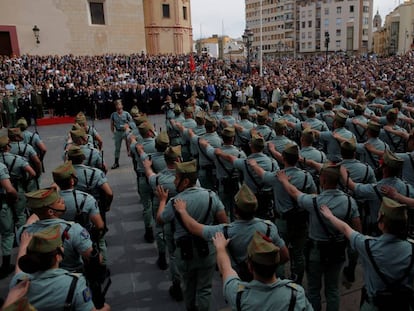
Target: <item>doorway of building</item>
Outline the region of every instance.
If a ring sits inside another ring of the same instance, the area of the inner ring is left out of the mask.
[[[11,56],[12,54],[12,47],[11,43],[10,32],[4,31],[0,31],[0,55],[4,55]]]

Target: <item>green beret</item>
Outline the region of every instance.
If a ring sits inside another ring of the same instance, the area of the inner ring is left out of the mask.
[[[59,198],[59,195],[56,189],[57,188],[52,187],[51,188],[47,188],[41,189],[27,193],[25,195],[27,200],[27,204],[28,208],[32,209],[36,209],[49,206],[56,202]]]
[[[388,149],[386,149],[384,154],[383,157],[384,164],[390,168],[401,169],[404,163],[404,161],[402,158],[398,157],[392,152]]]
[[[74,169],[71,161],[66,161],[66,162],[54,169],[52,173],[53,177],[53,179],[55,182],[65,180],[70,178],[75,174],[75,170]]]
[[[157,136],[155,140],[156,142],[159,146],[163,146],[167,147],[168,146],[170,142],[169,137],[166,131],[161,131],[163,132],[160,132],[158,136]]]
[[[17,128],[8,128],[8,135],[10,139],[19,138],[23,138],[21,130],[18,126]]]
[[[233,109],[232,110],[232,105],[230,104],[226,104],[224,107],[223,111],[232,111]]]
[[[341,124],[345,124],[346,120],[347,120],[347,116],[340,112],[337,112],[335,115],[334,120],[340,123]]]
[[[252,239],[248,246],[247,252],[250,260],[258,264],[270,266],[277,265],[280,261],[280,252],[279,254],[280,249],[274,244],[270,238],[256,231],[254,234]]]
[[[72,145],[69,149],[67,154],[68,156],[68,158],[84,156],[84,153],[80,147],[75,145]]]
[[[63,245],[61,235],[60,229],[60,225],[56,224],[48,227],[41,231],[35,232],[27,247],[27,250],[32,252],[43,253],[49,253],[55,250]]]
[[[336,177],[340,177],[340,165],[337,165],[329,163],[324,163],[321,169],[320,175],[325,174]]]
[[[234,197],[235,203],[240,210],[246,212],[253,212],[257,210],[258,204],[257,198],[250,188],[244,183],[243,183],[239,190]]]
[[[171,146],[166,149],[164,153],[165,157],[169,159],[173,159],[174,160],[180,157],[181,157],[181,145],[176,145],[178,146]]]
[[[233,127],[227,127],[225,128],[224,128],[221,134],[223,135],[221,136],[230,137],[234,137],[236,133],[235,132],[235,128]]]
[[[285,146],[285,148],[283,152],[287,154],[294,155],[298,155],[299,153],[299,149],[297,144],[291,143],[287,143]]]
[[[9,144],[9,140],[8,136],[0,136],[0,148],[2,148],[8,145]]]
[[[149,131],[153,131],[153,127],[151,123],[149,122],[145,122],[141,123],[138,127],[139,133],[142,135],[146,135]]]
[[[18,119],[16,123],[16,127],[18,127],[24,130],[27,129],[28,125],[26,120],[25,118],[22,118]]]
[[[145,115],[141,115],[133,118],[136,125],[138,127],[143,123],[149,120],[147,118]]]
[[[196,173],[197,171],[197,161],[195,160],[191,160],[193,161],[177,163],[176,168],[176,172],[179,173]]]
[[[241,115],[245,114],[243,115],[248,115],[249,113],[249,107],[247,106],[242,106],[239,111],[240,116]]]
[[[79,129],[75,130],[71,130],[70,133],[72,140],[75,140],[79,138],[84,138],[86,134],[85,130],[83,129]]]
[[[259,135],[253,135],[251,139],[251,143],[254,148],[259,150],[264,148],[265,144],[265,141],[263,137]]]
[[[380,213],[386,217],[392,220],[407,220],[408,216],[407,215],[407,207],[405,204],[401,204],[389,198],[384,196],[382,199],[382,202],[380,208]]]
[[[356,143],[355,139],[350,139],[352,140],[347,140],[342,142],[340,146],[342,148],[340,149],[351,151],[355,151],[356,149]]]
[[[209,116],[206,116],[205,119],[205,126],[216,127],[217,127],[217,121],[216,119]]]
[[[367,129],[371,130],[375,132],[380,132],[381,128],[381,125],[378,123],[374,121],[369,121],[367,124]]]

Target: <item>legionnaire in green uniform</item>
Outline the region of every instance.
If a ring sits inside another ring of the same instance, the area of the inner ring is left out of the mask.
[[[187,211],[192,217],[205,224],[212,224],[213,222],[224,223],[227,221],[224,207],[218,197],[214,192],[195,186],[197,179],[197,171],[196,162],[194,159],[192,162],[176,163],[176,177],[174,183],[179,193],[167,202],[168,196],[168,192],[161,187],[156,188],[160,199],[159,209],[157,215],[157,221],[161,223],[166,223],[174,220],[176,225],[174,236],[177,247],[175,255],[178,269],[181,275],[182,279],[181,285],[183,289],[184,299],[187,310],[191,310],[208,311],[210,306],[212,281],[215,268],[215,253],[211,242],[205,242],[201,239],[198,239],[189,233],[184,224],[180,223],[180,218],[176,217],[174,210],[173,203],[175,199],[181,199],[187,202]]]
[[[226,224],[212,225],[204,225],[199,223],[188,214],[186,210],[186,203],[181,200],[176,200],[174,206],[181,217],[183,222],[190,232],[205,239],[207,241],[211,240],[217,232],[223,232],[226,238],[230,238],[231,242],[228,247],[233,268],[238,272],[240,278],[245,281],[249,281],[253,278],[247,267],[247,247],[253,236],[254,232],[259,231],[274,241],[275,244],[280,248],[281,258],[281,263],[286,263],[289,259],[289,253],[284,241],[279,237],[278,229],[272,222],[253,217],[258,205],[257,199],[253,193],[246,184],[243,184],[235,196],[236,205],[234,212],[236,220],[228,225]]]
[[[52,225],[34,233],[32,237],[25,233],[22,239],[22,248],[18,262],[18,271],[11,281],[11,287],[25,279],[30,279],[30,285],[27,293],[27,297],[31,304],[39,310],[59,310],[68,305],[72,310],[96,310],[93,304],[91,293],[86,284],[85,279],[82,275],[69,273],[68,271],[59,268],[59,264],[63,261],[64,256],[64,250],[62,246],[62,231],[60,225]],[[110,306],[106,304],[99,310],[106,311],[110,311]]]
[[[14,188],[10,180],[10,176],[6,167],[4,164],[0,163],[0,181],[1,191],[0,198],[1,202],[0,215],[0,226],[1,244],[2,260],[2,264],[0,268],[0,279],[4,278],[14,271],[14,265],[11,265],[11,254],[13,246],[14,236],[14,224],[13,215],[10,207],[8,203],[13,204],[17,199],[17,192]]]
[[[180,276],[177,269],[175,254],[175,244],[173,235],[174,223],[169,223],[161,224],[157,222],[155,228],[156,238],[156,242],[159,254],[156,264],[162,270],[168,269],[168,265],[166,259],[166,251],[168,248],[169,260],[169,265],[170,277],[172,281],[172,285],[169,289],[169,294],[174,300],[181,301],[183,300],[183,296],[180,284],[181,283]],[[156,193],[157,186],[162,186],[163,188],[168,190],[168,198],[174,197],[177,193],[176,188],[174,183],[176,171],[175,170],[177,162],[180,162],[181,158],[181,146],[171,146],[166,149],[164,156],[167,167],[156,175],[152,168],[152,161],[148,158],[143,161],[143,163],[148,181],[154,193]],[[158,212],[159,202],[158,195],[153,198],[153,207],[154,213],[156,216]]]
[[[94,126],[91,126],[87,124],[87,120],[85,115],[83,112],[79,112],[76,116],[75,118],[75,122],[81,126],[85,131],[86,135],[91,136],[92,140],[93,147],[99,150],[102,150],[103,146],[103,142],[102,138]]]
[[[340,177],[340,165],[325,164],[321,170],[320,179],[320,184],[322,191],[319,195],[304,194],[289,182],[288,176],[283,172],[278,172],[278,179],[283,185],[288,194],[298,202],[298,206],[309,212],[309,237],[305,251],[307,279],[308,283],[308,296],[315,310],[321,311],[321,301],[320,292],[322,288],[322,277],[324,280],[325,294],[327,302],[327,311],[335,311],[339,310],[340,301],[339,290],[339,278],[342,267],[345,260],[345,252],[346,242],[343,235],[323,220],[319,210],[320,205],[328,204],[335,215],[348,222],[351,222],[354,228],[360,231],[361,225],[357,206],[355,201],[337,188]]]
[[[115,147],[115,159],[114,163],[111,168],[115,169],[119,167],[119,163],[120,151],[121,145],[123,140],[126,139],[126,134],[129,130],[129,123],[133,121],[131,115],[127,112],[123,110],[122,100],[117,100],[115,104],[116,111],[112,113],[110,118],[111,120],[111,131],[114,135]]]
[[[304,250],[308,232],[307,221],[308,216],[306,211],[298,206],[297,201],[287,195],[283,185],[278,181],[277,176],[273,173],[267,172],[257,165],[256,161],[252,160],[248,163],[261,178],[265,184],[272,186],[274,197],[274,205],[276,213],[276,224],[280,231],[282,237],[290,247],[291,269],[291,279],[301,285],[304,274],[305,268]],[[280,157],[284,167],[283,171],[288,175],[292,184],[303,192],[309,194],[315,194],[317,191],[316,186],[310,174],[296,167],[299,156],[298,146],[295,144],[288,144]],[[279,272],[280,276],[284,276],[283,272]]]
[[[333,215],[330,207],[325,205],[321,207],[321,213],[340,231],[350,240],[351,247],[357,251],[361,260],[365,284],[363,291],[360,311],[413,310],[409,306],[408,301],[411,306],[412,298],[412,290],[414,279],[414,263],[413,255],[414,247],[411,242],[407,241],[407,206],[399,203],[386,197],[383,197],[378,216],[378,225],[383,235],[376,237],[372,237],[361,234],[355,231],[347,224]]]
[[[280,261],[280,248],[273,243],[271,239],[256,231],[247,249],[249,270],[253,273],[254,279],[249,283],[241,281],[237,273],[232,269],[229,256],[226,251],[226,247],[230,241],[221,233],[217,233],[213,240],[217,251],[217,264],[223,280],[223,289],[226,300],[235,311],[248,310],[263,310],[267,311],[274,310],[298,310],[312,311],[313,309],[306,297],[304,289],[300,286],[287,279],[283,280],[277,278],[275,271]]]
[[[36,173],[26,160],[23,157],[10,153],[9,137],[5,136],[0,136],[0,163],[2,163],[6,166],[10,176],[10,180],[12,183],[18,194],[18,198],[17,202],[10,206],[13,214],[13,219],[17,228],[19,228],[25,224],[27,216],[26,215],[26,208],[25,199],[24,195],[27,190],[27,186],[30,179],[35,177]]]

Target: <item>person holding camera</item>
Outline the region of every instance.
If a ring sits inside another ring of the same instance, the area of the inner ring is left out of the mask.
[[[196,186],[197,178],[198,177],[196,160],[188,162],[176,163],[176,173],[174,183],[177,190],[178,194],[167,202],[169,192],[159,185],[157,188],[157,194],[160,200],[157,215],[157,222],[162,224],[175,221],[175,228],[174,239],[176,243],[176,262],[177,268],[181,275],[181,284],[185,303],[187,310],[191,310],[208,311],[210,307],[212,288],[212,280],[216,264],[214,247],[211,241],[206,241],[191,234],[183,222],[179,214],[175,212],[174,205],[175,200],[181,199],[185,201],[187,205],[187,212],[200,223],[210,225],[214,223],[226,223],[227,219],[223,204],[222,203],[215,192]]]

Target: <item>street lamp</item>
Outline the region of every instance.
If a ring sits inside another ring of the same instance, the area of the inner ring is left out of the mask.
[[[231,63],[231,54],[232,48],[229,44],[228,49],[228,51],[230,63]]]
[[[33,29],[32,30],[34,34],[34,36],[36,40],[36,44],[39,44],[40,43],[39,38],[39,34],[40,30],[37,25],[34,25]]]
[[[254,33],[247,27],[245,30],[243,36],[242,34],[243,41],[247,49],[247,70],[250,75],[251,72],[251,66],[250,61],[251,47],[253,40]]]
[[[329,32],[326,31],[325,34],[325,40],[326,56],[326,63],[327,65],[328,57],[328,46],[329,48],[330,37]]]

